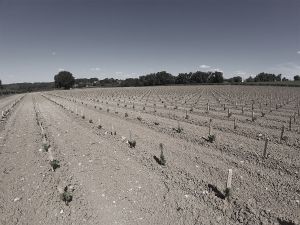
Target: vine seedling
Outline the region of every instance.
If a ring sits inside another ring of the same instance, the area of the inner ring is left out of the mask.
[[[60,165],[58,160],[51,160],[50,163],[51,168],[52,166],[53,171],[54,171],[59,168],[60,168]]]
[[[132,139],[132,133],[130,129],[129,134],[129,138],[128,143],[130,148],[135,148],[136,144],[136,141]]]
[[[66,186],[64,189],[63,193],[61,195],[61,200],[64,201],[67,206],[69,205],[69,204],[73,199],[73,193],[71,193],[75,190],[71,187]]]

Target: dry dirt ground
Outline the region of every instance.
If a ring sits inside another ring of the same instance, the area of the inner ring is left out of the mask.
[[[296,88],[266,87],[193,86],[181,87],[119,88],[89,89],[26,94],[0,98],[0,111],[5,111],[0,123],[0,225],[23,224],[137,224],[254,224],[299,225],[300,217],[300,121],[299,110],[300,90]],[[229,168],[233,170],[232,185],[230,196],[224,196]],[[212,133],[217,139],[211,143],[207,141],[210,123]],[[161,143],[166,161],[166,165],[160,165]],[[50,163],[58,159],[59,168],[53,170]],[[262,157],[267,137],[268,139],[266,156]],[[281,131],[283,124],[285,128],[282,141],[280,139]],[[136,146],[131,148],[127,141],[136,142]],[[68,194],[72,196],[70,203],[65,199]],[[235,118],[237,127],[232,126]]]

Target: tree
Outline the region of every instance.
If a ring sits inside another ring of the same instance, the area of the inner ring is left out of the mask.
[[[73,73],[71,73],[67,71],[62,71],[58,73],[58,74],[54,76],[55,86],[56,88],[60,88],[69,89],[75,84],[75,80],[72,74]]]
[[[2,80],[0,80],[0,89],[4,88],[2,86]]]
[[[212,72],[209,77],[209,82],[212,83],[223,83],[224,79],[223,77],[223,73],[218,71],[214,71],[216,72]]]
[[[282,77],[281,79],[282,74],[278,74],[275,79],[277,81],[282,81]]]
[[[228,81],[228,82],[235,83],[241,83],[242,81],[242,77],[238,76],[234,76],[236,77],[229,78]]]
[[[295,75],[294,77],[294,81],[300,81],[300,76],[299,75]]]
[[[288,81],[290,80],[285,77],[283,77],[282,81]]]
[[[253,79],[251,75],[250,77],[249,77],[244,81],[247,82],[254,82],[254,77]]]
[[[179,73],[178,75],[175,79],[175,83],[178,84],[188,84],[190,83],[190,79],[191,79],[192,74],[191,72],[189,73]]]

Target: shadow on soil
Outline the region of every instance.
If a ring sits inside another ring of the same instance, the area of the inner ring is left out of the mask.
[[[225,195],[219,190],[218,189],[217,187],[211,184],[208,184],[208,187],[210,192],[213,191],[217,197],[223,199],[224,200],[225,199]]]
[[[296,225],[294,222],[290,221],[283,220],[282,218],[277,218],[278,221],[280,225]]]
[[[158,157],[154,155],[153,157],[156,162],[160,165],[162,165],[162,163],[160,159]]]

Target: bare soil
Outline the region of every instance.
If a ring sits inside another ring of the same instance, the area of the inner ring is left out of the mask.
[[[280,87],[196,86],[182,87],[116,88],[57,91],[12,96],[0,99],[0,110],[8,112],[0,121],[0,225],[18,224],[199,224],[258,224],[299,225],[300,217],[300,119],[299,112],[300,88]],[[226,183],[229,168],[233,170],[232,184],[230,196],[226,196]],[[162,143],[166,165],[160,165],[161,147]],[[216,140],[212,143],[208,141],[209,127]],[[54,170],[49,163],[58,160],[59,167]],[[73,198],[68,203],[64,197],[67,191]],[[266,156],[263,152],[268,138]],[[129,142],[135,141],[136,146],[129,146]],[[284,125],[283,139],[279,138]],[[252,120],[252,111],[256,119]],[[231,114],[228,118],[228,109]]]

